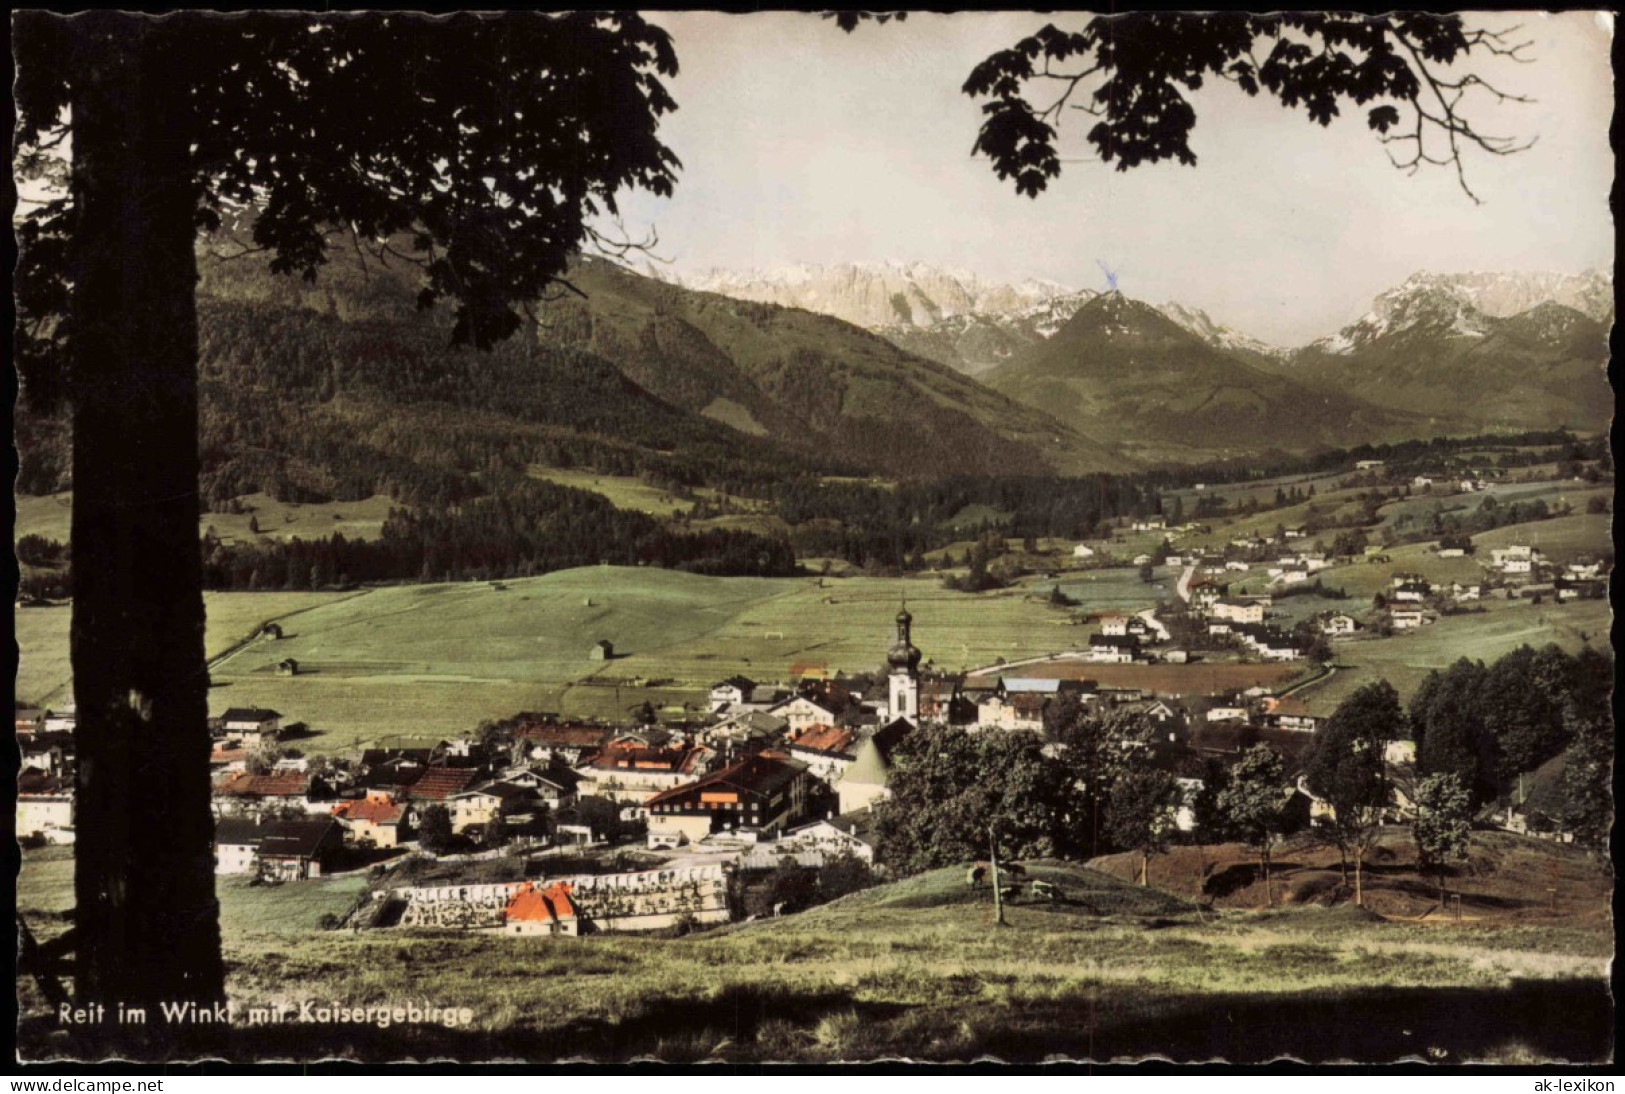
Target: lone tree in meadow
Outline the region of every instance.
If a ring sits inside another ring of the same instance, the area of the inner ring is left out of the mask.
[[[1398,737],[1406,720],[1396,691],[1385,680],[1363,686],[1342,702],[1317,733],[1305,768],[1309,789],[1332,807],[1333,815],[1326,829],[1340,851],[1345,885],[1348,878],[1348,859],[1354,859],[1355,903],[1363,905],[1363,862],[1378,833],[1392,793],[1386,774],[1385,753],[1387,744]]]
[[[1282,758],[1265,744],[1252,747],[1231,766],[1229,784],[1221,791],[1217,804],[1232,830],[1253,849],[1258,856],[1268,904],[1273,904],[1271,868],[1273,850],[1293,828],[1287,807],[1292,791]]]
[[[272,270],[315,279],[335,238],[372,261],[415,265],[421,273],[420,307],[457,300],[454,342],[487,349],[521,329],[519,307],[559,285],[573,252],[596,237],[590,218],[615,208],[615,193],[628,186],[669,193],[678,161],[656,136],[659,119],[674,106],[658,78],[677,71],[668,35],[634,15],[514,13],[433,18],[374,14],[178,13],[158,18],[103,10],[69,17],[34,11],[13,15],[18,171],[24,179],[57,177],[66,184],[19,224],[17,356],[25,398],[39,408],[65,407],[72,416],[74,594],[71,651],[78,719],[75,987],[81,1001],[145,1006],[155,1014],[159,1000],[216,1002],[224,989],[213,872],[199,517],[197,239],[242,212],[252,218],[250,250],[270,251]]]
[[[1472,798],[1459,776],[1451,774],[1438,774],[1423,779],[1417,786],[1415,798],[1416,813],[1413,830],[1420,865],[1424,871],[1433,873],[1437,879],[1441,905],[1446,897],[1446,875],[1450,861],[1465,859],[1468,851],[1472,814]]]
[[[1112,789],[1108,807],[1108,835],[1114,845],[1140,853],[1139,883],[1143,886],[1148,883],[1148,865],[1151,854],[1164,854],[1176,829],[1175,813],[1181,802],[1181,790],[1172,775],[1158,768],[1137,767],[1117,779]]]
[[[1066,770],[1043,753],[1040,742],[1030,735],[1001,733],[972,734],[959,727],[929,726],[919,727],[900,744],[888,785],[890,796],[876,807],[879,859],[904,875],[986,857],[991,829],[997,830],[1000,854],[1015,859],[1050,855],[1065,847],[1071,792]]]

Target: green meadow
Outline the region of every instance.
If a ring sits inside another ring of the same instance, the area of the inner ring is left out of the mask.
[[[71,607],[65,603],[44,607],[14,607],[14,630],[20,653],[15,689],[18,700],[45,706],[61,706],[71,698],[71,672],[68,659],[68,639]],[[266,622],[292,620],[311,608],[344,601],[357,593],[267,591],[205,594],[207,621],[205,640],[208,657],[218,657],[254,636]]]
[[[551,710],[583,716],[623,717],[646,701],[670,708],[704,703],[710,684],[735,672],[774,682],[800,672],[873,671],[892,640],[895,615],[905,599],[915,618],[915,641],[936,664],[953,670],[1057,652],[1087,640],[1087,630],[1070,624],[1068,616],[1020,588],[976,595],[945,591],[936,578],[715,578],[647,568],[585,567],[526,580],[383,587],[348,593],[210,593],[208,601],[213,713],[235,706],[267,705],[315,730],[297,746],[309,752],[331,752],[392,738],[423,738],[470,730],[483,721],[525,710]],[[68,694],[67,634],[69,607],[16,608],[17,634],[23,653],[17,693],[26,701],[60,704]],[[1093,588],[1081,581],[1079,593],[1093,606],[1122,606],[1132,594],[1149,607],[1146,586],[1119,574]],[[588,650],[601,638],[614,644],[612,660],[591,660]],[[285,630],[281,640],[252,636],[273,619]],[[279,675],[277,663],[291,658],[299,664],[298,675]]]
[[[342,878],[265,887],[220,884],[229,998],[240,1009],[309,1000],[355,1007],[430,1001],[472,1011],[472,1025],[272,1025],[234,1029],[227,1056],[258,1059],[427,1058],[755,1063],[859,1061],[901,1056],[930,1061],[1162,1058],[1254,1062],[1285,1056],[1310,1061],[1603,1061],[1611,1052],[1610,935],[1593,920],[1448,924],[1384,921],[1353,907],[1290,906],[1271,911],[1201,910],[1178,897],[1070,863],[1038,862],[1028,872],[1057,887],[1057,901],[1008,905],[1005,926],[996,926],[987,890],[966,887],[963,867],[935,871],[794,914],[674,938],[642,936],[527,937],[421,930],[319,931],[322,911],[342,913],[359,891]],[[22,981],[19,1037],[24,1058],[73,1053],[73,1043],[50,1022],[33,983]],[[35,897],[25,897],[24,914],[37,915]]]
[[[242,513],[203,513],[198,521],[200,534],[212,528],[222,541],[228,543],[266,539],[285,540],[297,537],[307,541],[339,534],[349,539],[377,539],[390,509],[400,504],[380,494],[356,501],[317,503],[280,502],[266,494],[256,493],[241,496]],[[16,497],[16,537],[35,534],[64,543],[69,541],[71,520],[71,491],[53,495]]]
[[[1315,714],[1327,715],[1360,685],[1387,679],[1407,702],[1430,670],[1445,668],[1462,657],[1490,662],[1525,644],[1538,648],[1553,642],[1572,653],[1587,644],[1607,649],[1611,613],[1606,600],[1583,600],[1567,603],[1493,600],[1481,602],[1484,611],[1442,617],[1430,625],[1384,638],[1361,638],[1333,643],[1337,669],[1332,675],[1298,693]]]

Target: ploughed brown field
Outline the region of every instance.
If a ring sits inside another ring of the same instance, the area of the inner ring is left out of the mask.
[[[967,684],[990,683],[998,676],[1074,680],[1092,680],[1105,687],[1138,688],[1168,695],[1202,695],[1255,686],[1277,688],[1303,671],[1302,665],[1223,662],[1203,662],[1188,664],[1110,664],[1076,661],[1050,661],[1033,664],[1014,666],[1007,671],[970,677]]]
[[[1491,831],[1474,831],[1467,859],[1451,864],[1445,878],[1446,903],[1440,904],[1437,878],[1418,866],[1415,846],[1408,828],[1386,828],[1366,859],[1363,882],[1365,911],[1386,919],[1440,924],[1525,925],[1567,925],[1607,930],[1614,877],[1605,863],[1573,846]],[[1149,859],[1149,886],[1215,908],[1262,909],[1268,903],[1256,855],[1245,845],[1231,843],[1209,846],[1178,846]],[[1291,839],[1275,850],[1270,874],[1276,906],[1353,904],[1353,864],[1345,887],[1337,848],[1313,841],[1307,834]],[[1088,866],[1130,882],[1138,880],[1141,858],[1135,852],[1092,859]]]

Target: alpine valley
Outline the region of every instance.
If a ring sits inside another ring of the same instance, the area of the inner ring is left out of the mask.
[[[1555,427],[1599,429],[1612,418],[1612,394],[1606,378],[1607,334],[1613,320],[1613,280],[1606,272],[1418,274],[1375,298],[1370,312],[1335,334],[1296,349],[1273,346],[1215,320],[1200,308],[1172,301],[1153,306],[1037,278],[1006,284],[923,263],[889,261],[666,277],[686,287],[821,312],[863,326],[913,354],[946,364],[1109,445],[1121,457],[1139,463],[1184,462],[1441,434]]]
[[[284,566],[370,580],[535,572],[608,559],[719,572],[778,573],[809,555],[894,565],[989,525],[1020,534],[1080,536],[1102,519],[1154,504],[1155,482],[1223,464],[1207,478],[1285,468],[1350,448],[1512,432],[1601,429],[1612,412],[1605,367],[1613,291],[1606,275],[1419,275],[1378,297],[1370,313],[1334,335],[1294,351],[1269,346],[1187,305],[1148,303],[1032,279],[1009,285],[919,263],[796,267],[770,274],[651,275],[596,257],[576,261],[566,290],[529,308],[523,333],[488,354],[450,347],[450,316],[416,308],[414,266],[366,261],[339,247],[314,286],[276,275],[238,239],[223,235],[200,244],[203,491],[212,515],[246,514],[267,498],[290,505],[340,505],[347,538],[325,563],[281,558],[310,548],[243,539],[217,547],[216,583],[286,582]],[[24,413],[18,419],[22,495],[63,495],[70,488],[66,421]]]

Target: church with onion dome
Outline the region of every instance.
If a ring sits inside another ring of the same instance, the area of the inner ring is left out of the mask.
[[[896,618],[896,639],[887,655],[888,683],[888,714],[891,719],[904,718],[917,723],[919,719],[919,668],[922,658],[921,651],[913,645],[911,638],[912,616],[904,606]]]

